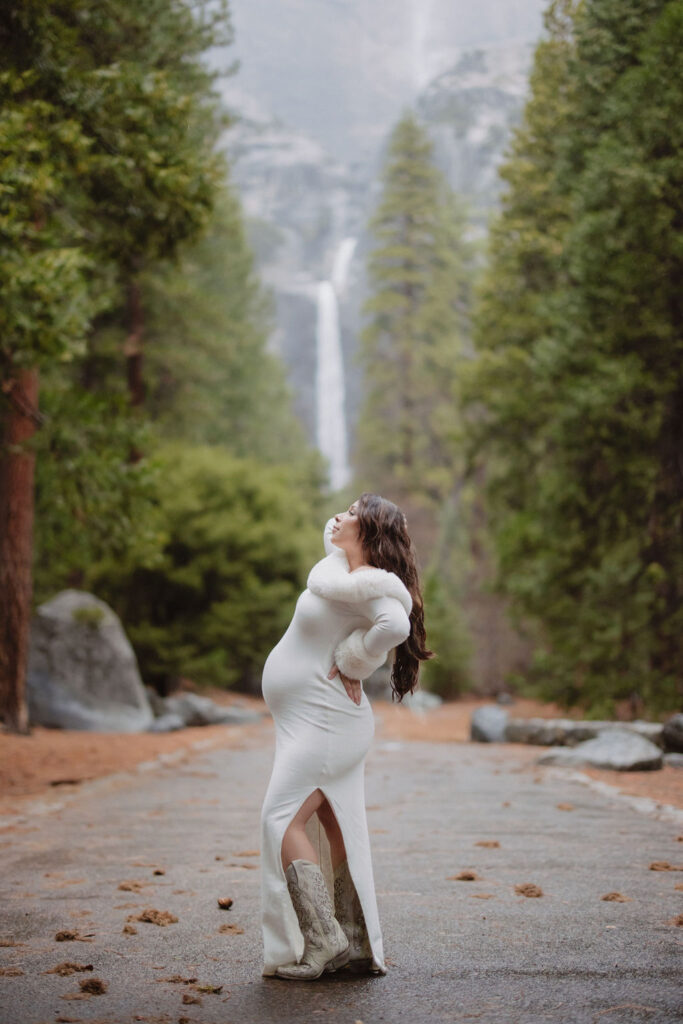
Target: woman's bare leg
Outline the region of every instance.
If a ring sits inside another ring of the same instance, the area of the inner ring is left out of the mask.
[[[326,800],[320,789],[316,789],[304,802],[286,830],[281,847],[281,854],[282,864],[285,871],[291,862],[296,859],[304,859],[318,864],[316,852],[306,834],[305,827],[309,819]]]
[[[330,852],[332,867],[334,871],[346,858],[346,853],[342,833],[333,810],[325,797],[322,803],[317,809],[317,815],[326,833],[330,847]]]

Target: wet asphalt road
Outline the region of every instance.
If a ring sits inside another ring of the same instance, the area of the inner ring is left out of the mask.
[[[266,725],[263,736],[238,750],[216,749],[158,768],[87,784],[58,811],[31,815],[0,833],[0,1021],[4,1024],[48,1022],[196,1022],[230,1024],[379,1024],[441,1022],[496,1024],[670,1022],[683,1020],[683,929],[667,922],[683,910],[683,871],[649,871],[653,860],[683,866],[683,822],[660,820],[533,764],[510,748],[473,744],[384,743],[378,740],[367,764],[367,799],[378,899],[389,972],[383,977],[335,974],[311,983],[262,979],[258,865],[259,811],[271,767],[272,734]],[[122,933],[128,917],[148,907],[173,913],[179,920],[165,927],[136,921],[137,934]],[[94,975],[108,984],[105,994],[76,999],[80,980]],[[64,960],[93,965],[93,971],[67,976],[43,973]],[[514,892],[519,882],[540,885],[544,895],[533,899]],[[56,932],[73,928],[92,941],[54,941]],[[469,869],[479,876],[470,882],[448,878]],[[629,898],[624,903],[600,899],[614,890]],[[217,907],[220,895],[234,898],[229,912]],[[123,880],[142,883],[138,891],[117,888]],[[219,992],[201,992],[192,985],[222,986]],[[476,846],[476,842],[494,840],[499,847]],[[219,932],[226,923],[244,931]]]

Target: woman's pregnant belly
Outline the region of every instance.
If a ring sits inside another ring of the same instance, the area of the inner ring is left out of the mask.
[[[329,680],[328,674],[334,662],[334,651],[338,643],[357,623],[344,614],[339,605],[306,591],[300,595],[292,621],[284,636],[269,654],[264,666],[262,678],[262,693],[276,724],[294,729],[305,723],[314,723],[321,729],[343,733],[350,727],[362,734],[368,742],[374,729],[374,720],[368,699],[363,693],[360,706],[349,697],[339,676]]]

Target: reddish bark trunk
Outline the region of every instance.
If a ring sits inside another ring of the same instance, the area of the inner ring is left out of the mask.
[[[31,611],[34,502],[34,453],[23,448],[23,443],[35,434],[38,417],[38,370],[22,370],[4,389],[9,399],[6,409],[4,434],[0,451],[0,709],[7,729],[13,732],[27,734],[29,729],[25,691]]]

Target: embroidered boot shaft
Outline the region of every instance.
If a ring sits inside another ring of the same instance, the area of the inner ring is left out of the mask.
[[[292,980],[315,980],[326,970],[333,971],[347,963],[349,945],[346,935],[334,915],[334,908],[322,872],[316,863],[297,858],[288,867],[286,873],[288,888],[304,939],[304,951],[300,963],[277,967],[276,976]]]
[[[348,867],[348,861],[344,860],[334,871],[334,893],[335,915],[349,941],[349,965],[353,971],[369,970],[372,964],[372,952],[361,904]]]

